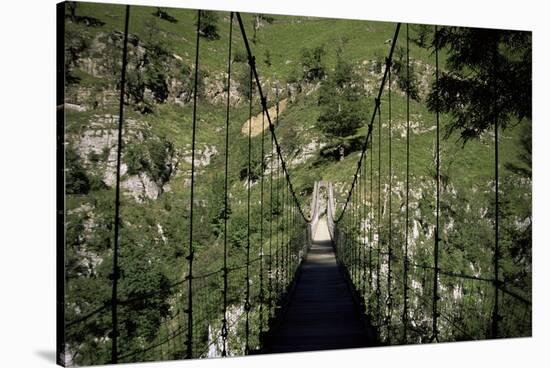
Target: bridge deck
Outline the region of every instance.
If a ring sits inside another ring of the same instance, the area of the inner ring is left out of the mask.
[[[366,346],[368,342],[365,329],[354,307],[352,296],[345,279],[338,266],[328,232],[326,221],[320,220],[313,244],[302,267],[300,275],[290,301],[282,318],[281,324],[272,337],[272,343],[269,351],[274,353],[349,348]]]

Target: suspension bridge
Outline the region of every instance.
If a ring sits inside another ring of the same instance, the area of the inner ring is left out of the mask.
[[[338,203],[332,182],[315,182],[309,207],[302,205],[293,185],[292,176],[277,137],[276,123],[279,116],[271,117],[256,67],[254,53],[246,34],[240,13],[230,13],[228,44],[227,91],[231,89],[232,50],[231,49],[235,25],[241,35],[248,59],[251,96],[255,90],[268,129],[261,130],[261,174],[252,188],[251,168],[252,139],[248,130],[247,204],[246,245],[241,265],[232,262],[228,242],[229,205],[228,169],[232,154],[229,149],[231,119],[229,93],[226,108],[224,210],[222,267],[206,273],[195,270],[196,251],[193,245],[195,230],[198,225],[194,219],[196,175],[196,129],[201,129],[197,121],[197,85],[200,71],[200,12],[198,12],[193,95],[189,228],[184,278],[156,291],[126,299],[119,297],[118,286],[122,273],[119,265],[121,157],[123,152],[124,104],[130,6],[126,6],[118,126],[113,261],[109,282],[112,288],[111,298],[95,308],[81,312],[77,319],[65,321],[63,334],[69,338],[78,332],[90,330],[110,344],[110,360],[97,362],[92,349],[83,360],[89,364],[131,362],[151,359],[189,359],[220,355],[276,353],[398,344],[500,338],[531,333],[531,301],[508,288],[499,273],[498,129],[495,121],[495,203],[496,211],[493,275],[458,274],[440,267],[440,127],[439,112],[436,112],[436,180],[433,249],[430,262],[423,264],[412,262],[410,246],[409,145],[410,144],[409,93],[407,88],[405,236],[399,244],[392,237],[392,195],[388,196],[388,234],[382,234],[382,184],[392,193],[392,71],[390,71],[397,38],[403,25],[397,23],[356,169],[343,203]],[[157,335],[152,339],[129,342],[119,323],[120,312],[128,306],[145,305],[148,299],[170,292],[179,303],[161,322]],[[382,114],[389,125],[388,175],[382,183],[382,176],[373,170],[373,161],[379,170],[385,164],[380,161]],[[57,351],[78,353],[79,346],[60,345]],[[409,27],[407,26],[407,78],[409,69]],[[108,330],[98,330],[100,320],[111,326]],[[438,52],[435,50],[436,78],[438,79]],[[252,201],[252,190],[258,191],[259,201]],[[253,98],[250,98],[249,119],[252,117]],[[260,227],[252,237],[252,226]],[[451,293],[448,285],[458,285]],[[252,218],[252,213],[259,213],[259,218]],[[372,151],[377,146],[377,158]]]

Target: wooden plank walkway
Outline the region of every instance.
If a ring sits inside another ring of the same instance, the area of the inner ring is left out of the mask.
[[[271,337],[271,343],[268,352],[275,353],[363,347],[368,345],[367,333],[357,311],[355,310],[352,296],[345,279],[338,266],[328,232],[326,221],[320,220],[313,244],[303,265],[294,291],[278,328]]]

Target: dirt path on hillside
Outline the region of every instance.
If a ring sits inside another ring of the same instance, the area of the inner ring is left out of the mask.
[[[266,117],[262,128],[262,113],[252,117],[251,130],[251,136],[256,136],[260,134],[263,130],[268,128],[268,122]],[[279,101],[279,114],[281,114],[286,108],[288,101],[287,99],[282,99],[284,100]],[[275,105],[268,109],[269,114],[273,123],[275,123],[276,107]],[[242,126],[241,131],[244,135],[248,135],[250,120],[247,120]]]

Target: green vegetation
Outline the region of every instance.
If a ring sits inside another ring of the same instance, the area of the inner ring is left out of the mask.
[[[297,214],[283,212],[290,199],[273,157],[269,129],[251,138],[251,168],[248,172],[248,138],[241,128],[248,118],[249,98],[253,101],[252,115],[262,113],[257,92],[249,93],[250,74],[241,34],[234,24],[231,102],[229,125],[228,210],[225,206],[226,77],[229,16],[227,12],[202,12],[197,117],[195,196],[190,204],[191,131],[193,110],[196,10],[131,6],[123,153],[120,242],[119,321],[121,362],[184,358],[188,307],[189,208],[193,204],[194,294],[193,356],[220,355],[215,342],[221,331],[224,238],[227,234],[228,257],[229,355],[244,354],[244,313],[246,248],[250,231],[251,349],[259,347],[261,276],[267,299],[268,269],[275,270],[284,257],[283,234],[290,245],[289,256],[296,268],[304,230]],[[275,88],[288,103],[277,119],[276,131],[294,188],[307,215],[314,180],[333,181],[340,211],[355,170],[389,49],[395,25],[391,23],[245,14],[241,15],[257,62],[258,73],[270,107],[276,105]],[[66,7],[66,100],[87,110],[66,109],[66,184],[67,360],[78,365],[107,363],[110,359],[110,311],[114,207],[114,161],[117,136],[124,12],[123,5],[80,3]],[[392,68],[392,100],[393,246],[398,256],[404,239],[404,212],[406,89],[410,88],[411,148],[411,226],[415,227],[414,250],[416,263],[432,263],[434,208],[434,119],[431,89],[435,61],[432,49],[426,47],[433,39],[431,28],[411,26],[411,81],[406,82],[405,36],[401,32]],[[441,267],[449,271],[492,275],[494,201],[493,132],[482,129],[464,145],[464,125],[457,125],[456,108],[448,98],[440,123],[449,132],[442,142],[442,223]],[[529,299],[531,291],[531,122],[524,109],[531,102],[524,100],[525,106],[510,106],[499,134],[501,171],[501,275],[508,286]],[[376,116],[373,137],[365,162],[373,162],[373,191],[365,204],[367,213],[377,210],[376,200],[380,193],[383,213],[380,241],[388,246],[387,178],[389,157],[388,95],[383,93],[380,130]],[[518,61],[531,40],[512,38],[522,46],[517,52],[503,48],[503,76],[524,65]],[[449,79],[461,71],[444,62],[457,55],[449,43],[440,52],[442,75]],[[272,278],[272,302],[277,301],[289,280]],[[247,220],[247,181],[251,180],[251,224]],[[479,319],[471,318],[467,331],[479,331]],[[269,312],[264,305],[261,327],[266,331]],[[397,260],[393,272],[402,273],[402,261]],[[382,190],[378,193],[379,154]],[[526,331],[519,328],[510,335],[526,335]],[[451,291],[452,279],[441,281]],[[260,252],[265,255],[260,273]],[[260,189],[263,172],[264,196]]]
[[[329,75],[321,84],[318,103],[322,108],[322,112],[318,119],[318,126],[321,131],[329,137],[345,137],[355,134],[358,128],[363,125],[366,118],[366,109],[361,98],[365,92],[360,86],[360,77],[353,71],[353,66],[342,58],[342,51],[340,48],[337,52],[337,61],[334,72]]]
[[[218,33],[218,28],[217,24],[218,18],[216,12],[211,11],[207,11],[201,10],[200,13],[200,30],[199,28],[200,35],[208,40],[213,40],[221,38]],[[198,22],[198,17],[195,24],[196,26]]]
[[[434,88],[428,99],[428,104],[433,111],[438,105],[442,111],[450,113],[453,117],[453,122],[448,131],[459,131],[464,141],[476,137],[492,126],[495,118],[499,125],[505,127],[511,122],[531,118],[531,81],[532,77],[531,66],[531,32],[504,31],[484,29],[449,27],[440,29],[432,38],[433,47],[450,49],[447,61],[448,72],[443,75],[439,84],[439,92]]]

